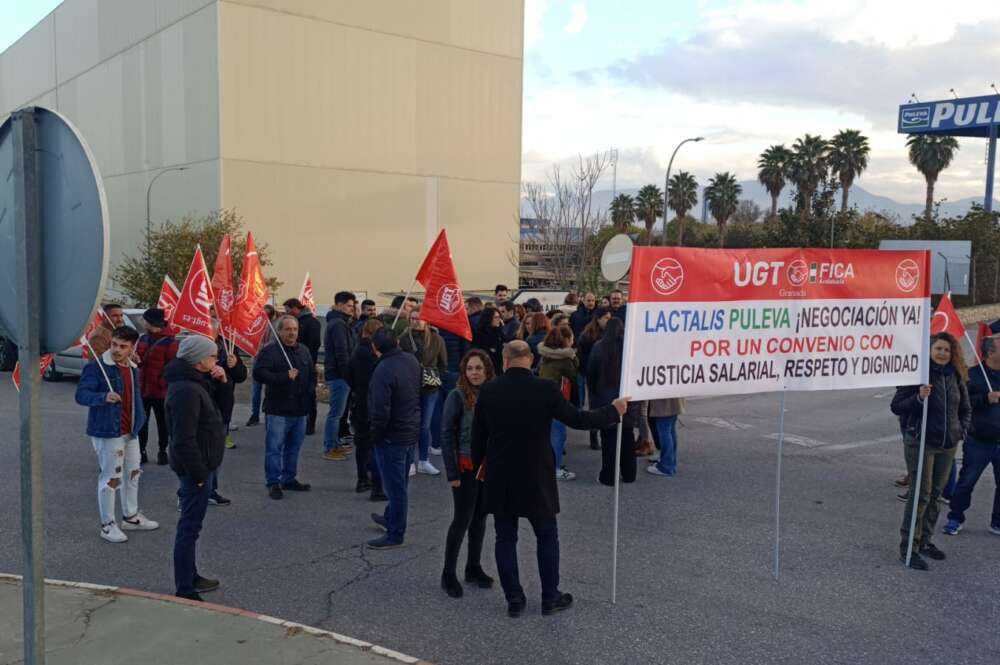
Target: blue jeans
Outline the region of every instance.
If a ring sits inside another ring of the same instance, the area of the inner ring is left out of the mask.
[[[197,575],[196,558],[196,545],[207,509],[209,497],[212,492],[214,474],[213,472],[200,488],[189,476],[179,476],[180,485],[178,492],[181,510],[175,537],[174,552],[174,570],[176,594],[188,596],[195,594],[194,582]]]
[[[582,372],[579,372],[577,380],[577,391],[580,409],[584,407],[586,403],[586,396],[587,392],[586,387],[586,378]]]
[[[677,439],[676,428],[677,416],[656,417],[652,419],[657,432],[659,443],[661,448],[660,459],[656,466],[658,470],[668,475],[675,475],[677,467]]]
[[[525,598],[519,578],[517,555],[518,529],[518,517],[496,514],[494,520],[496,537],[495,542],[495,555],[498,573],[505,597],[509,602]],[[542,601],[555,600],[558,596],[560,550],[559,545],[557,519],[553,517],[528,518],[535,533],[537,546],[537,561],[542,588]]]
[[[382,479],[383,491],[389,499],[384,512],[387,528],[387,536],[390,541],[396,543],[403,542],[407,522],[408,500],[408,477],[409,468],[414,462],[414,446],[400,446],[384,443],[374,448],[374,456]]]
[[[419,457],[420,461],[428,461],[429,447],[432,440],[432,426],[434,411],[439,400],[441,389],[426,394],[422,394],[420,400],[420,407],[421,411],[420,418]]]
[[[973,489],[987,466],[991,465],[996,485],[992,507],[991,525],[1000,526],[1000,443],[985,443],[968,436],[963,445],[963,461],[957,484],[950,502],[949,520],[955,520],[963,524],[965,520],[965,512],[970,506]]]
[[[256,381],[252,381],[251,404],[251,417],[259,420],[262,398],[263,388],[263,384]]]
[[[446,397],[457,386],[458,372],[446,372],[441,375],[442,385],[439,391],[440,397],[436,403],[431,423],[432,447],[441,449],[441,419],[443,412],[443,407]]]
[[[299,453],[305,436],[306,416],[294,417],[288,417],[272,415],[265,415],[266,438],[265,467],[266,485],[270,485],[290,483],[296,480]]]
[[[553,450],[555,458],[555,467],[558,471],[563,465],[563,458],[567,434],[566,425],[558,420],[552,420],[550,432],[550,438],[551,446]]]
[[[339,433],[340,429],[340,423],[345,411],[350,393],[350,388],[346,380],[340,379],[332,379],[325,381],[329,391],[329,408],[324,431],[324,451],[329,451],[339,447],[340,443]]]
[[[949,502],[956,491],[958,478],[958,467],[957,463],[953,463],[951,469],[948,481],[942,493],[942,498]]]

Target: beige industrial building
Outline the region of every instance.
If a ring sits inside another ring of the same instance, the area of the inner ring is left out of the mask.
[[[274,262],[271,273],[286,284],[278,297],[295,296],[306,270],[312,273],[318,302],[331,303],[334,290],[347,288],[374,294],[408,288],[427,248],[442,228],[448,232],[458,273],[466,290],[489,289],[497,282],[517,283],[517,271],[508,256],[518,248],[523,48],[523,0],[67,0],[0,56],[0,113],[34,103],[58,110],[78,126],[94,152],[104,180],[111,216],[112,259],[139,250],[146,221],[147,195],[152,223],[225,208],[235,208],[258,239],[269,244]]]

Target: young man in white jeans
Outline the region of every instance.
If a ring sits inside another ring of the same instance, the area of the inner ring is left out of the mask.
[[[138,487],[140,474],[140,449],[137,435],[145,420],[137,367],[130,359],[139,336],[134,329],[123,326],[113,331],[110,348],[97,359],[92,360],[83,370],[76,392],[76,403],[89,407],[87,430],[98,458],[100,469],[97,489],[102,538],[114,544],[129,540],[122,530],[152,530],[158,528],[158,523],[146,518],[138,509]],[[123,516],[120,528],[115,517],[115,493],[120,494]]]

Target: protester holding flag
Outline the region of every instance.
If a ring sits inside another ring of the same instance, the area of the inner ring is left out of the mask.
[[[259,420],[263,389],[263,384],[255,380],[252,380],[251,395],[251,414],[245,425],[249,427],[259,425]],[[273,322],[276,316],[275,308],[268,304],[262,308],[268,322],[265,326],[263,335],[259,346],[263,347],[274,341]]]
[[[607,324],[602,338],[594,347],[589,359],[588,375],[591,407],[596,408],[612,403],[619,395],[624,343],[624,324],[617,317],[612,317]],[[620,472],[622,481],[628,483],[635,482],[637,470],[634,433],[639,413],[639,403],[632,403],[622,421],[622,439],[620,449]],[[608,427],[601,430],[602,464],[598,479],[600,483],[609,486],[615,486],[615,456],[617,445],[617,432],[615,427]]]
[[[326,316],[326,328],[324,336],[324,379],[329,392],[329,408],[325,423],[323,459],[330,461],[344,461],[350,453],[352,446],[340,436],[341,421],[347,407],[351,390],[348,380],[351,358],[357,344],[354,333],[351,328],[352,321],[351,316],[355,307],[356,295],[347,291],[335,293],[333,306]],[[356,401],[366,399],[366,396],[355,391]]]
[[[410,328],[400,341],[400,348],[405,352],[413,354],[421,365],[422,375],[420,397],[420,415],[419,460],[415,468],[418,473],[437,476],[440,472],[429,460],[429,451],[433,438],[431,427],[434,410],[440,397],[441,377],[447,370],[447,355],[444,342],[440,335],[421,318],[421,310],[413,310],[410,315]]]
[[[134,329],[122,325],[112,333],[110,348],[84,366],[74,397],[77,403],[88,408],[87,434],[91,439],[100,467],[97,492],[101,526],[100,537],[109,542],[120,543],[129,540],[122,530],[153,530],[159,527],[158,523],[148,519],[140,512],[138,502],[139,480],[141,474],[140,451],[137,434],[145,422],[138,369],[130,359],[139,336]],[[120,528],[115,518],[115,493],[121,497],[122,521]]]
[[[982,362],[977,371],[970,371],[968,389],[972,412],[971,426],[963,444],[963,461],[956,488],[950,501],[950,510],[944,534],[957,535],[965,521],[965,511],[970,507],[973,489],[986,467],[992,464],[996,488],[994,494],[989,532],[1000,536],[1000,389],[1000,350],[997,338],[988,336],[982,339],[980,347]]]
[[[124,308],[118,303],[112,302],[104,305],[101,310],[103,314],[97,316],[97,326],[91,332],[87,341],[88,349],[98,356],[102,355],[111,348],[113,331],[125,325],[125,319]]]
[[[315,390],[315,367],[309,350],[298,342],[299,323],[292,315],[284,315],[278,319],[276,329],[278,339],[260,351],[254,363],[253,377],[266,386],[263,408],[266,428],[265,476],[270,498],[276,500],[283,499],[283,490],[308,491],[312,486],[297,479],[298,458],[305,434],[306,420]]]
[[[355,458],[357,470],[357,481],[355,492],[360,493],[371,490],[370,500],[379,501],[387,499],[383,491],[381,477],[374,461],[371,438],[368,399],[369,386],[377,361],[372,344],[372,338],[375,332],[384,328],[384,324],[376,318],[367,320],[361,331],[359,343],[352,353],[347,374],[347,382],[355,397],[352,403],[351,418],[355,428]]]
[[[538,369],[538,377],[555,382],[564,398],[571,401],[579,372],[579,363],[573,344],[573,335],[569,327],[556,327],[549,331],[543,342],[539,343],[537,350],[541,358]],[[555,459],[555,475],[558,480],[573,480],[577,475],[564,467],[563,462],[567,433],[565,424],[557,419],[553,419],[551,429],[551,443]]]
[[[950,333],[940,332],[931,336],[930,353],[930,384],[898,387],[891,404],[892,412],[904,419],[904,434],[905,454],[911,489],[904,512],[901,528],[900,558],[905,563],[911,536],[914,549],[909,567],[926,571],[928,567],[922,556],[942,561],[946,555],[931,542],[939,512],[938,500],[948,480],[957,445],[965,439],[971,420],[972,411],[966,385],[968,374],[960,345]],[[922,432],[923,408],[927,409],[922,475],[917,478]],[[917,499],[915,532],[909,533],[915,495]]]
[[[322,341],[321,325],[312,312],[297,297],[284,301],[283,306],[286,314],[293,316],[299,321],[299,343],[307,348],[313,360],[314,365],[318,363],[319,351]],[[305,435],[310,436],[314,434],[317,415],[317,407],[314,390],[306,425]],[[319,377],[314,372],[314,377]]]
[[[379,317],[388,329],[396,335],[397,339],[403,335],[407,330],[409,326],[409,316],[411,311],[418,305],[418,301],[415,297],[409,296],[395,296],[391,302],[390,307],[385,310]]]
[[[495,372],[488,354],[478,348],[468,352],[460,362],[460,376],[457,387],[446,396],[442,419],[442,454],[447,478],[452,489],[454,516],[447,532],[444,567],[441,580],[442,587],[450,597],[459,598],[464,594],[456,573],[457,562],[462,542],[468,532],[467,560],[464,577],[467,582],[474,582],[481,588],[491,588],[494,580],[484,572],[481,566],[481,556],[486,526],[486,514],[483,508],[481,481],[477,479],[472,462],[471,437],[475,406],[481,386],[495,378]]]
[[[139,339],[136,351],[140,373],[140,386],[145,418],[145,422],[139,433],[139,442],[142,462],[147,462],[147,446],[150,414],[151,410],[156,419],[158,442],[157,464],[161,466],[168,464],[168,454],[169,432],[164,408],[167,390],[167,384],[163,377],[163,371],[167,364],[176,356],[178,343],[168,326],[164,311],[157,308],[145,310],[143,317],[146,331]]]
[[[502,350],[505,342],[503,332],[503,320],[501,312],[491,306],[484,308],[480,315],[477,326],[474,332],[471,347],[485,351],[495,367],[502,367]]]

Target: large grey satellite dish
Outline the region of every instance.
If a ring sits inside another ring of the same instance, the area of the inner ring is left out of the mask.
[[[109,248],[108,213],[103,183],[91,152],[76,128],[57,112],[40,107],[24,109],[21,113],[33,111],[36,149],[35,185],[37,189],[38,224],[41,231],[40,302],[30,304],[40,308],[39,341],[41,354],[59,352],[70,346],[81,335],[104,291],[108,270]],[[17,253],[25,251],[18,244],[15,234],[15,184],[15,145],[12,115],[0,127],[0,325],[23,347],[18,311],[19,296],[16,275]]]

